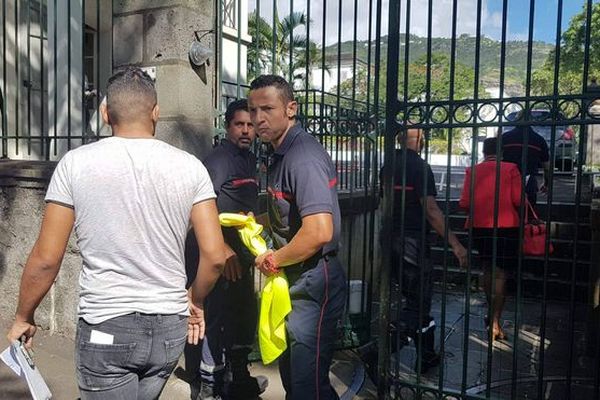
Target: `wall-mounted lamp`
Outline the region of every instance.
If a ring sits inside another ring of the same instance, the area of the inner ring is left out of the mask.
[[[206,46],[201,43],[201,39],[207,35],[213,32],[213,30],[207,30],[205,31],[195,31],[195,39],[192,43],[189,50],[189,57],[192,64],[198,67],[206,63],[209,64],[209,59],[213,54],[213,50]],[[202,33],[202,35],[199,34]]]

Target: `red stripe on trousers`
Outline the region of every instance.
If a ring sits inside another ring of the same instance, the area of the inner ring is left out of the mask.
[[[328,302],[328,264],[326,259],[323,259],[324,263],[325,287],[325,296],[324,301],[321,307],[319,322],[317,329],[317,338],[316,361],[316,399],[319,400],[320,398],[320,393],[319,386],[320,388],[319,375],[320,353],[321,328],[322,324],[325,310]]]

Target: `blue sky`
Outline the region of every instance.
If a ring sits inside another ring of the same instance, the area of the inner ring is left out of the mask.
[[[536,0],[534,14],[534,39],[551,43],[555,43],[556,35],[558,0]],[[513,39],[518,39],[527,40],[528,36],[529,22],[529,0],[513,0],[508,2],[508,36]],[[566,29],[572,16],[582,11],[586,0],[563,0],[562,32]],[[502,16],[503,0],[487,0],[488,12]],[[498,40],[501,36],[501,28],[494,27],[489,35]]]
[[[325,41],[328,45],[338,42],[338,21],[340,0],[310,0],[311,4],[311,39],[320,44],[323,42],[322,30],[323,22],[322,18],[324,7],[326,7],[326,30]],[[558,0],[536,0],[535,7],[534,39],[551,43],[555,43]],[[508,0],[507,25],[507,39],[512,40],[527,40],[528,33],[529,6],[530,0]],[[482,0],[482,31],[484,35],[497,40],[501,39],[503,0]],[[432,15],[432,37],[451,37],[452,8],[453,0],[433,0]],[[457,25],[457,35],[465,33],[475,36],[477,13],[477,0],[458,0]],[[427,36],[428,0],[411,0],[411,33],[423,37]],[[354,36],[354,0],[342,0],[342,41],[352,40]],[[369,3],[375,4],[376,0],[357,0],[358,25],[356,35],[361,40],[368,38],[368,13]],[[583,5],[587,0],[563,0],[563,13],[562,30],[564,31],[573,15],[582,11]],[[248,11],[254,12],[257,1],[260,2],[261,16],[268,21],[272,20],[273,0],[252,0],[248,0]],[[275,0],[281,17],[290,13],[290,0]],[[390,0],[382,0],[384,9],[382,17],[383,35],[387,32],[388,17],[387,10]],[[306,0],[293,0],[294,11],[306,12]],[[406,19],[406,0],[402,0],[401,21],[401,32],[405,30],[404,23]],[[373,15],[372,29],[374,33],[375,25]],[[600,0],[593,0],[594,4]]]

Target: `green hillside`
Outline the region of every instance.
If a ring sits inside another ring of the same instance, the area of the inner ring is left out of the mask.
[[[527,68],[528,41],[507,41],[506,45],[505,74],[505,84],[517,91],[524,86]],[[486,86],[496,86],[499,82],[499,76],[501,52],[501,42],[483,36],[481,40],[480,65],[480,77]],[[476,41],[475,37],[464,34],[456,39],[456,60],[464,65],[475,67],[475,57]],[[534,42],[532,46],[532,71],[542,66],[553,46],[543,42]],[[427,38],[410,35],[409,40],[409,58],[411,62],[427,54]],[[451,38],[433,38],[431,42],[432,53],[441,53],[449,56],[451,49]],[[358,41],[356,47],[357,57],[362,60],[367,61],[368,41]],[[341,54],[353,54],[353,41],[341,43]],[[386,36],[381,39],[382,60],[386,60],[388,37]],[[336,44],[326,48],[327,56],[335,58],[339,52]],[[404,60],[405,34],[400,37],[401,47],[400,59]],[[374,45],[371,52],[374,58]]]

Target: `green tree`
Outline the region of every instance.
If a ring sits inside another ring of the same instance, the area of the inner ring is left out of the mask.
[[[249,81],[263,73],[274,73],[289,78],[291,71],[293,81],[309,79],[311,69],[321,65],[321,49],[313,40],[308,40],[305,35],[294,33],[298,28],[305,27],[309,21],[305,14],[301,12],[294,12],[280,20],[276,7],[274,13],[275,27],[269,22],[255,13],[250,13],[248,25],[249,33],[253,38],[253,43],[248,46],[248,69]],[[307,62],[308,66],[309,76],[306,76]]]
[[[581,12],[572,17],[567,30],[563,33],[560,48],[559,74],[558,89],[559,94],[568,94],[579,93],[583,87],[583,78],[587,9],[587,3]],[[551,50],[543,66],[532,74],[532,93],[539,95],[553,95],[554,83],[554,76],[556,60],[556,50]],[[600,3],[594,3],[592,7],[591,27],[589,57],[589,72],[590,78],[599,78],[600,68]]]
[[[431,57],[430,70],[431,77],[429,91],[429,99],[433,101],[441,101],[448,100],[450,96],[450,58],[447,54],[433,53]],[[408,69],[407,100],[412,101],[425,100],[427,96],[427,56],[423,55],[409,64]],[[357,102],[373,101],[374,78],[371,74],[371,82],[367,82],[366,69],[357,70],[356,77],[348,79],[340,84],[340,95],[350,99],[353,95]],[[459,99],[474,98],[474,69],[456,61],[454,72],[454,88],[453,99]],[[449,130],[445,129],[435,128],[430,131],[430,150],[435,153],[447,153]],[[453,144],[452,153],[459,154],[470,150],[463,147],[465,135],[470,135],[470,131],[454,129],[453,134]],[[385,107],[387,66],[384,62],[380,70],[380,78],[379,97],[380,107]],[[442,122],[448,120],[447,110],[438,108],[433,111],[434,122]],[[398,96],[402,99],[404,91],[404,64],[400,63],[399,72]],[[482,85],[479,86],[479,98],[488,97]],[[344,107],[351,107],[351,102],[346,100],[340,103]],[[371,84],[370,93],[371,99],[367,99],[367,84]],[[461,120],[467,120],[466,116],[462,116],[461,111],[457,111],[457,116],[461,114]],[[337,87],[331,90],[337,94]],[[414,115],[410,119],[417,119],[418,117]]]

